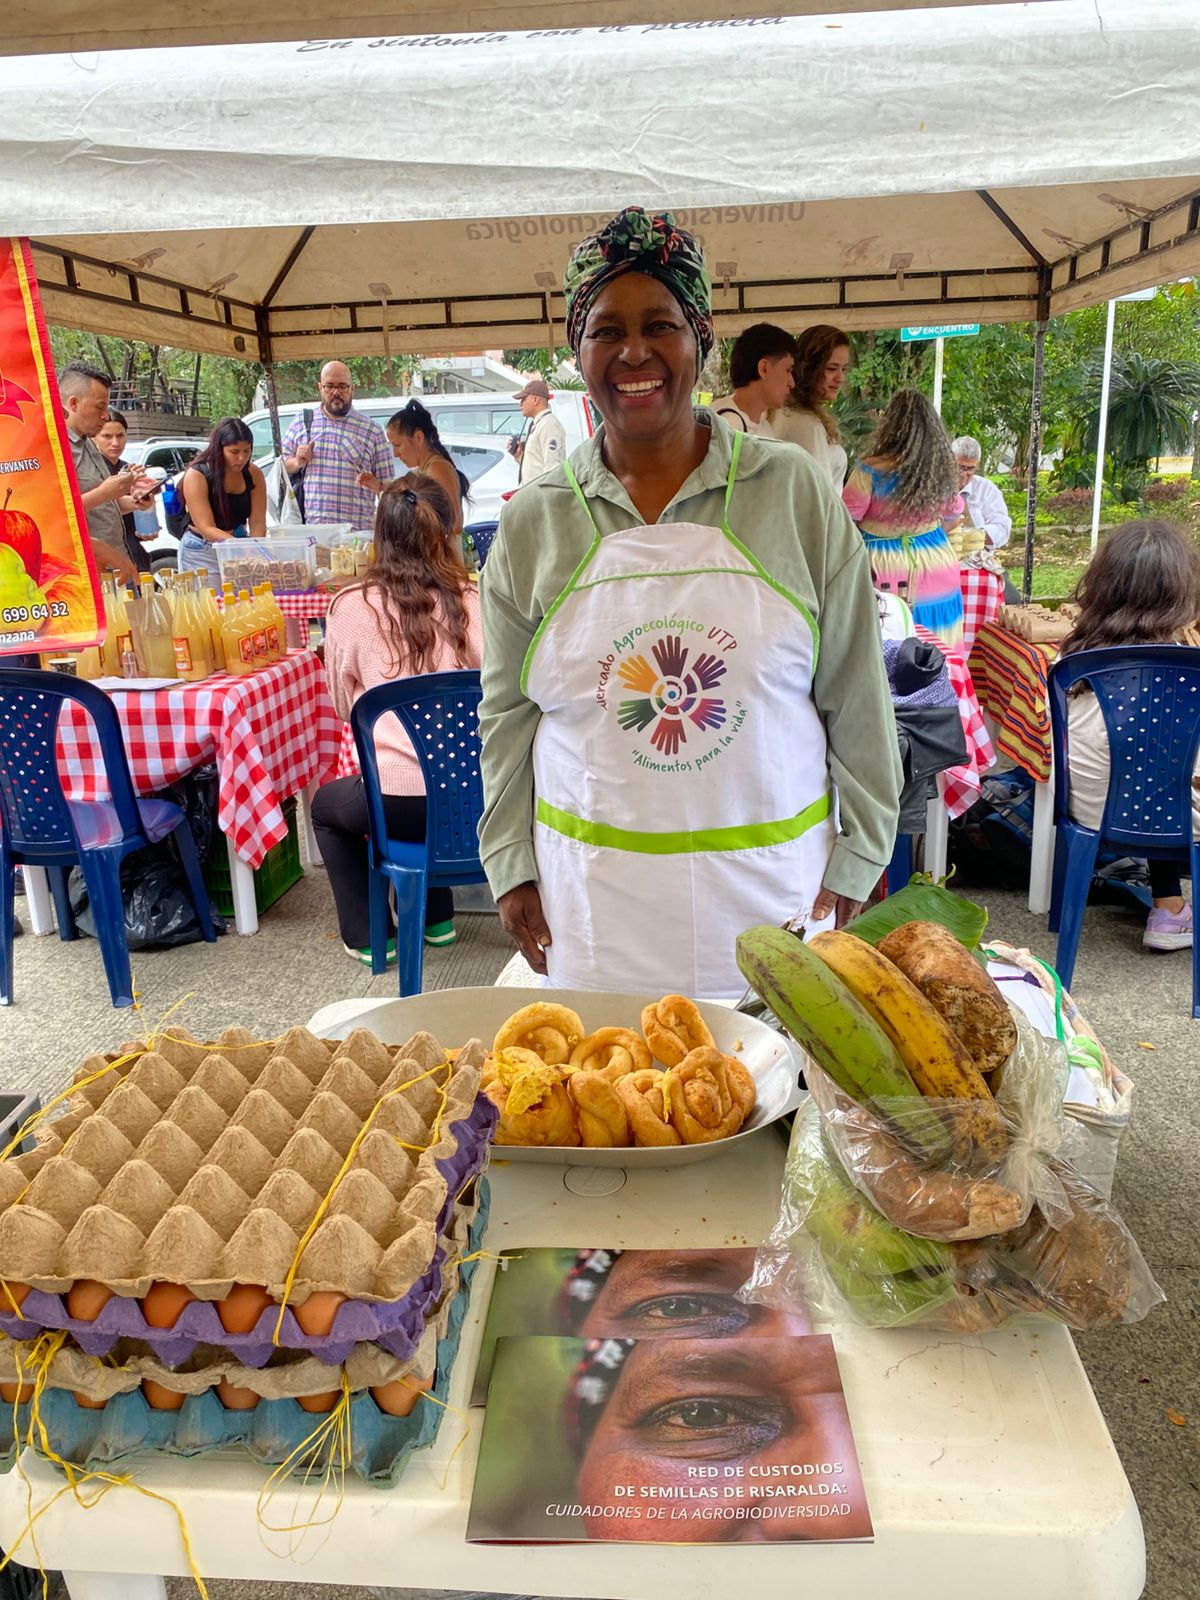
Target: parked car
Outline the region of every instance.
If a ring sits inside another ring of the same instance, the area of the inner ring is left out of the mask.
[[[527,424],[514,393],[482,392],[465,395],[428,394],[417,396],[429,411],[442,436],[455,435],[464,440],[480,435],[497,437],[504,440],[523,431]],[[598,417],[584,391],[559,390],[552,394],[551,409],[564,426],[569,451],[593,434]],[[273,459],[274,448],[269,411],[259,409],[244,416],[254,436],[254,458],[259,464]],[[404,396],[364,397],[354,396],[354,408],[376,419],[382,427],[405,403]],[[283,405],[279,411],[281,432],[285,435],[293,419],[314,402]]]
[[[516,490],[519,480],[519,469],[502,438],[476,435],[460,436],[438,430],[455,463],[468,479],[471,486],[470,495],[464,505],[464,518],[467,523],[497,520],[505,497]],[[160,531],[159,537],[147,545],[155,570],[177,567],[178,541],[167,531],[160,496],[158,504]],[[273,448],[263,457],[256,456],[256,461],[265,472],[274,460]],[[178,474],[179,479],[195,453],[193,449]],[[389,402],[388,417],[396,410],[394,402]],[[397,476],[405,470],[398,460],[396,466]]]
[[[142,440],[128,440],[123,458],[136,466],[162,468],[171,476],[186,469],[195,456],[207,443],[207,436],[157,436]]]

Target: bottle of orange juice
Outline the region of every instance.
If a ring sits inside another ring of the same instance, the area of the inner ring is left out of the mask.
[[[222,616],[211,585],[201,584],[199,573],[194,575],[195,594],[198,614],[210,634],[212,670],[220,670],[223,664],[221,637]]]
[[[222,652],[226,671],[234,675],[244,675],[254,670],[255,663],[252,632],[247,631],[246,609],[239,599],[235,601],[231,599],[231,591],[227,591],[222,618]]]
[[[180,580],[177,585],[173,621],[173,642],[178,674],[189,681],[199,681],[209,675],[212,669],[211,654],[211,642],[207,621],[199,613],[194,591],[194,580]]]
[[[178,676],[172,637],[172,625],[167,604],[156,591],[152,574],[142,573],[139,580],[141,591],[141,627],[144,671],[146,676],[153,678],[172,678]]]
[[[126,607],[124,587],[114,575],[106,587],[104,599],[107,621],[107,629],[104,647],[104,674],[116,677],[123,677],[122,661],[126,652],[134,650],[131,622]]]
[[[271,583],[266,583],[265,594],[268,613],[271,619],[270,636],[273,640],[276,660],[286,657],[288,649],[286,619],[275,595]]]
[[[265,624],[260,612],[258,599],[247,590],[239,590],[238,598],[242,605],[245,622],[252,644],[255,669],[268,665],[267,641]]]

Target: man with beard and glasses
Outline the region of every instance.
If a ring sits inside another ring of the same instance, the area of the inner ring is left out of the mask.
[[[308,525],[346,524],[357,529],[370,528],[375,521],[376,493],[355,483],[359,473],[369,473],[386,483],[394,476],[392,452],[383,431],[374,420],[353,408],[353,384],[348,367],[340,361],[330,361],[322,368],[319,381],[320,409],[301,413],[292,423],[282,444],[287,473],[303,473],[304,522]]]

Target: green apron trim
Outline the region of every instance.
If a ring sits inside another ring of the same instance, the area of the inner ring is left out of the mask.
[[[536,806],[536,820],[549,828],[585,844],[645,855],[670,855],[690,853],[715,853],[773,846],[794,841],[832,814],[832,795],[828,792],[811,803],[797,816],[772,822],[673,832],[655,832],[630,830],[588,821],[558,808],[539,797]]]
[[[595,581],[593,585],[583,585],[580,579],[595,555],[603,537],[568,457],[563,464],[568,481],[593,530],[593,539],[586,553],[561,592],[552,603],[536,629],[524,658],[520,679],[520,691],[528,698],[528,681],[535,653],[547,628],[559,609],[577,589],[628,578],[702,574],[710,571],[725,572],[726,569],[687,569],[677,574],[625,574]],[[813,640],[812,670],[815,674],[821,636],[816,621],[802,601],[771,575],[748,547],[733,533],[729,520],[729,512],[744,435],[739,432],[734,434],[722,513],[721,530],[724,536],[750,564],[752,573],[793,606],[802,616],[810,629]]]
[[[570,459],[565,459],[563,464],[569,482],[593,528],[593,538],[587,551],[560,594],[554,600],[539,624],[532,638],[523,662],[520,680],[521,693],[528,698],[528,678],[535,652],[547,628],[557,612],[575,589],[583,573],[592,560],[599,546],[602,536],[571,466]]]

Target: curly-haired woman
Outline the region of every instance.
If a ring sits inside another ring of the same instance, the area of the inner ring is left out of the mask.
[[[827,471],[836,494],[841,492],[846,475],[847,455],[831,405],[837,399],[851,364],[849,336],[839,328],[829,325],[810,326],[796,339],[792,393],[781,409],[771,414],[770,421],[775,438],[800,445]]]
[[[916,390],[898,390],[886,408],[861,461],[857,463],[842,492],[842,499],[865,539],[877,590],[897,594],[909,604],[915,620],[950,648],[960,649],[963,641],[963,609],[958,562],[945,529],[963,514],[958,471],[946,430],[930,402]]]

